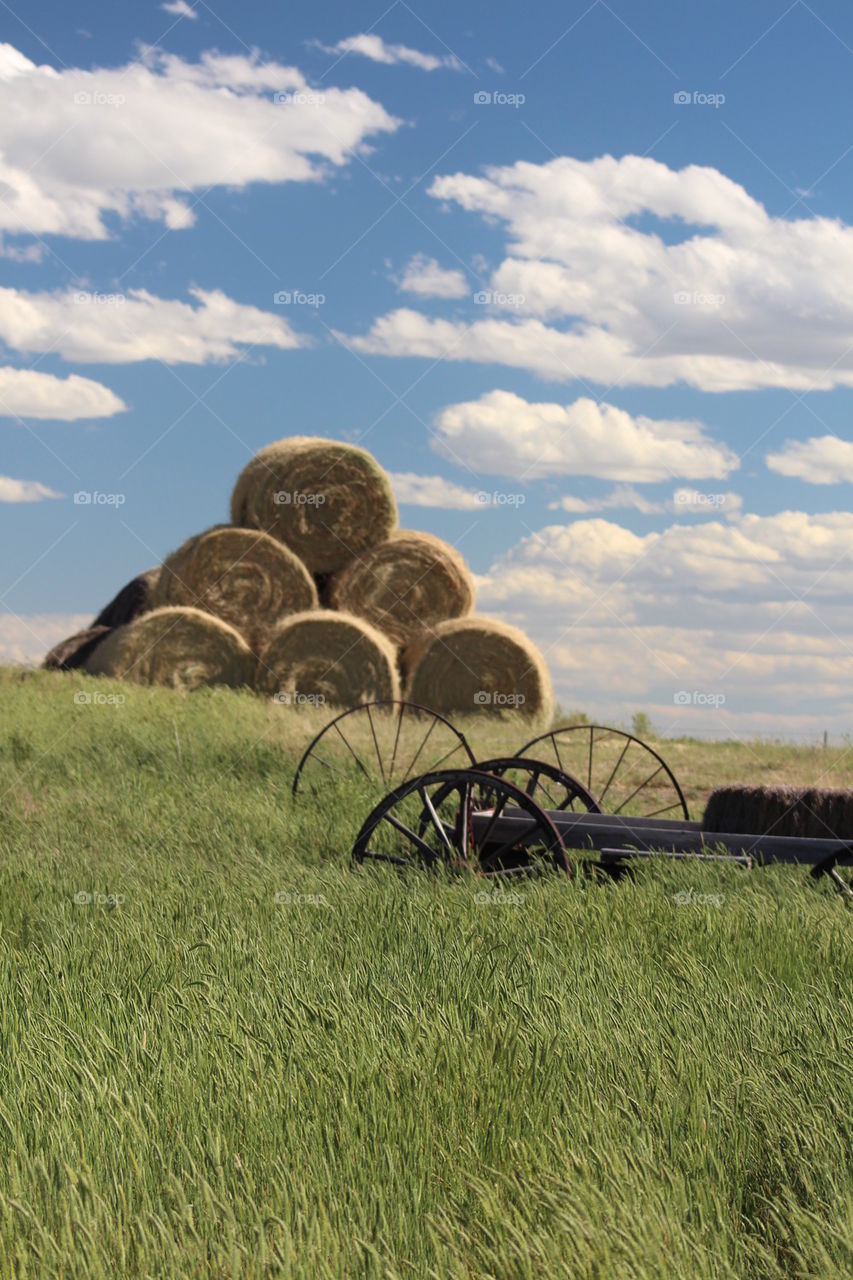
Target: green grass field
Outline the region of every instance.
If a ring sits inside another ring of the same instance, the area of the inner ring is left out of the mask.
[[[349,869],[347,854],[372,792],[355,778],[339,787],[334,807],[293,803],[289,785],[299,751],[322,718],[219,690],[186,697],[60,674],[3,671],[0,688],[0,1274],[27,1277],[382,1277],[819,1278],[853,1275],[853,919],[839,897],[793,869],[649,866],[619,886],[551,876],[515,883],[513,894],[483,902],[482,882]],[[662,746],[696,809],[717,782],[780,780],[853,786],[853,750],[676,741]],[[472,727],[478,755],[518,746],[524,732]],[[74,694],[94,690],[126,696],[123,704],[77,704]]]

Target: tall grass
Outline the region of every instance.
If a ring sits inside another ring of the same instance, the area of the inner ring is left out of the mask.
[[[348,846],[374,795],[354,778],[334,809],[292,802],[288,786],[309,722],[245,696],[121,689],[125,704],[75,705],[74,691],[120,689],[74,677],[4,674],[0,679],[0,1265],[4,1275],[82,1277],[602,1277],[825,1277],[853,1275],[853,1086],[851,1082],[851,918],[839,899],[791,869],[650,866],[617,887],[545,877],[496,894],[479,882],[348,870]],[[677,771],[698,794],[711,785],[715,757],[734,766],[735,747],[684,746]],[[799,755],[804,772],[828,763]]]

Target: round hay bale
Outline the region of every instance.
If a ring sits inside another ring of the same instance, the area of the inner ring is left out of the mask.
[[[399,530],[355,559],[332,580],[328,598],[332,607],[348,611],[366,619],[400,647],[408,645],[420,631],[432,629],[440,622],[469,614],[473,604],[474,594],[473,580],[463,558],[455,548],[438,538],[426,533]]]
[[[388,536],[397,523],[396,505],[389,478],[369,452],[348,444],[312,437],[290,437],[267,446],[252,458],[237,480],[232,496],[231,515],[233,525],[262,529],[292,549],[314,574],[340,570],[354,557]]]
[[[273,629],[287,615],[318,607],[318,598],[313,579],[304,565],[292,551],[262,531],[219,526],[189,539],[164,561],[153,596],[154,607],[185,606],[197,608],[210,613],[237,629],[256,653],[265,645]]]
[[[94,625],[89,628],[70,636],[53,647],[42,661],[42,668],[67,671],[83,668],[95,649],[110,632],[111,627]]]
[[[712,792],[705,809],[702,825],[706,832],[783,836],[788,837],[853,839],[853,790],[833,790],[784,786],[726,786]]]
[[[439,712],[467,714],[481,712],[498,715],[510,712],[538,722],[549,721],[553,704],[550,680],[545,662],[539,651],[520,629],[488,618],[473,616],[439,623],[431,632],[422,634],[404,653],[403,662],[408,675],[407,698]]]
[[[284,704],[325,703],[347,707],[368,701],[399,698],[399,681],[395,663],[396,653],[388,639],[361,619],[347,614],[312,610],[289,618],[278,627],[260,658],[258,686]]]
[[[209,614],[193,608],[176,607],[157,609],[114,631],[101,642],[87,662],[86,669],[92,674],[109,676],[142,684],[161,684],[177,689],[190,690],[201,686],[221,684],[236,687],[252,684],[256,660],[243,639],[235,629]]]
[[[158,567],[146,571],[131,580],[119,592],[101,611],[93,621],[92,627],[101,626],[112,628],[127,624],[153,607],[152,597],[160,571]]]

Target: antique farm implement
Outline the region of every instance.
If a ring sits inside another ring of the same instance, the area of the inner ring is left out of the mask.
[[[819,793],[843,804],[808,813],[809,822],[797,826],[790,814],[802,814],[804,797],[785,793],[770,820],[758,809],[730,804],[749,788],[729,788],[712,796],[702,821],[691,820],[684,794],[671,768],[656,750],[634,735],[606,726],[582,724],[555,729],[526,743],[515,753],[477,761],[464,734],[442,715],[408,702],[362,704],[338,715],[311,741],[300,762],[293,783],[294,794],[318,793],[339,774],[363,776],[366,791],[379,786],[382,796],[363,820],[351,850],[355,864],[373,861],[404,867],[466,869],[490,876],[508,876],[549,864],[568,874],[579,865],[619,877],[633,861],[653,857],[684,861],[723,861],[744,867],[777,862],[809,865],[815,879],[827,875],[840,892],[853,899],[853,889],[837,869],[853,861],[853,830],[846,830],[847,796],[842,793]],[[730,812],[745,814],[750,830],[724,830]],[[786,834],[801,827],[810,834]]]

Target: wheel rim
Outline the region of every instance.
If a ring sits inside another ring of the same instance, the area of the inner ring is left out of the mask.
[[[385,797],[365,821],[355,841],[352,856],[355,865],[374,860],[408,868],[441,867],[493,876],[517,875],[547,863],[567,873],[570,869],[562,839],[550,818],[530,795],[506,780],[476,769],[435,771],[409,780]],[[497,828],[499,818],[512,815],[519,819],[509,839]]]
[[[562,727],[542,735],[525,744],[517,753],[519,757],[535,756],[556,764],[559,769],[580,780],[605,813],[650,817],[689,817],[687,802],[674,774],[660,754],[636,736],[612,727],[584,724]]]
[[[294,776],[291,793],[295,796],[308,792],[316,795],[355,773],[370,784],[376,783],[384,791],[403,784],[415,774],[455,765],[463,767],[474,763],[474,756],[464,735],[444,716],[418,704],[399,700],[385,700],[361,704],[342,712],[327,723],[311,741],[301,757]]]
[[[518,756],[508,756],[477,763],[477,769],[503,778],[519,787],[532,797],[547,811],[580,812],[601,812],[600,807],[592,794],[578,780],[555,765],[544,761]]]

